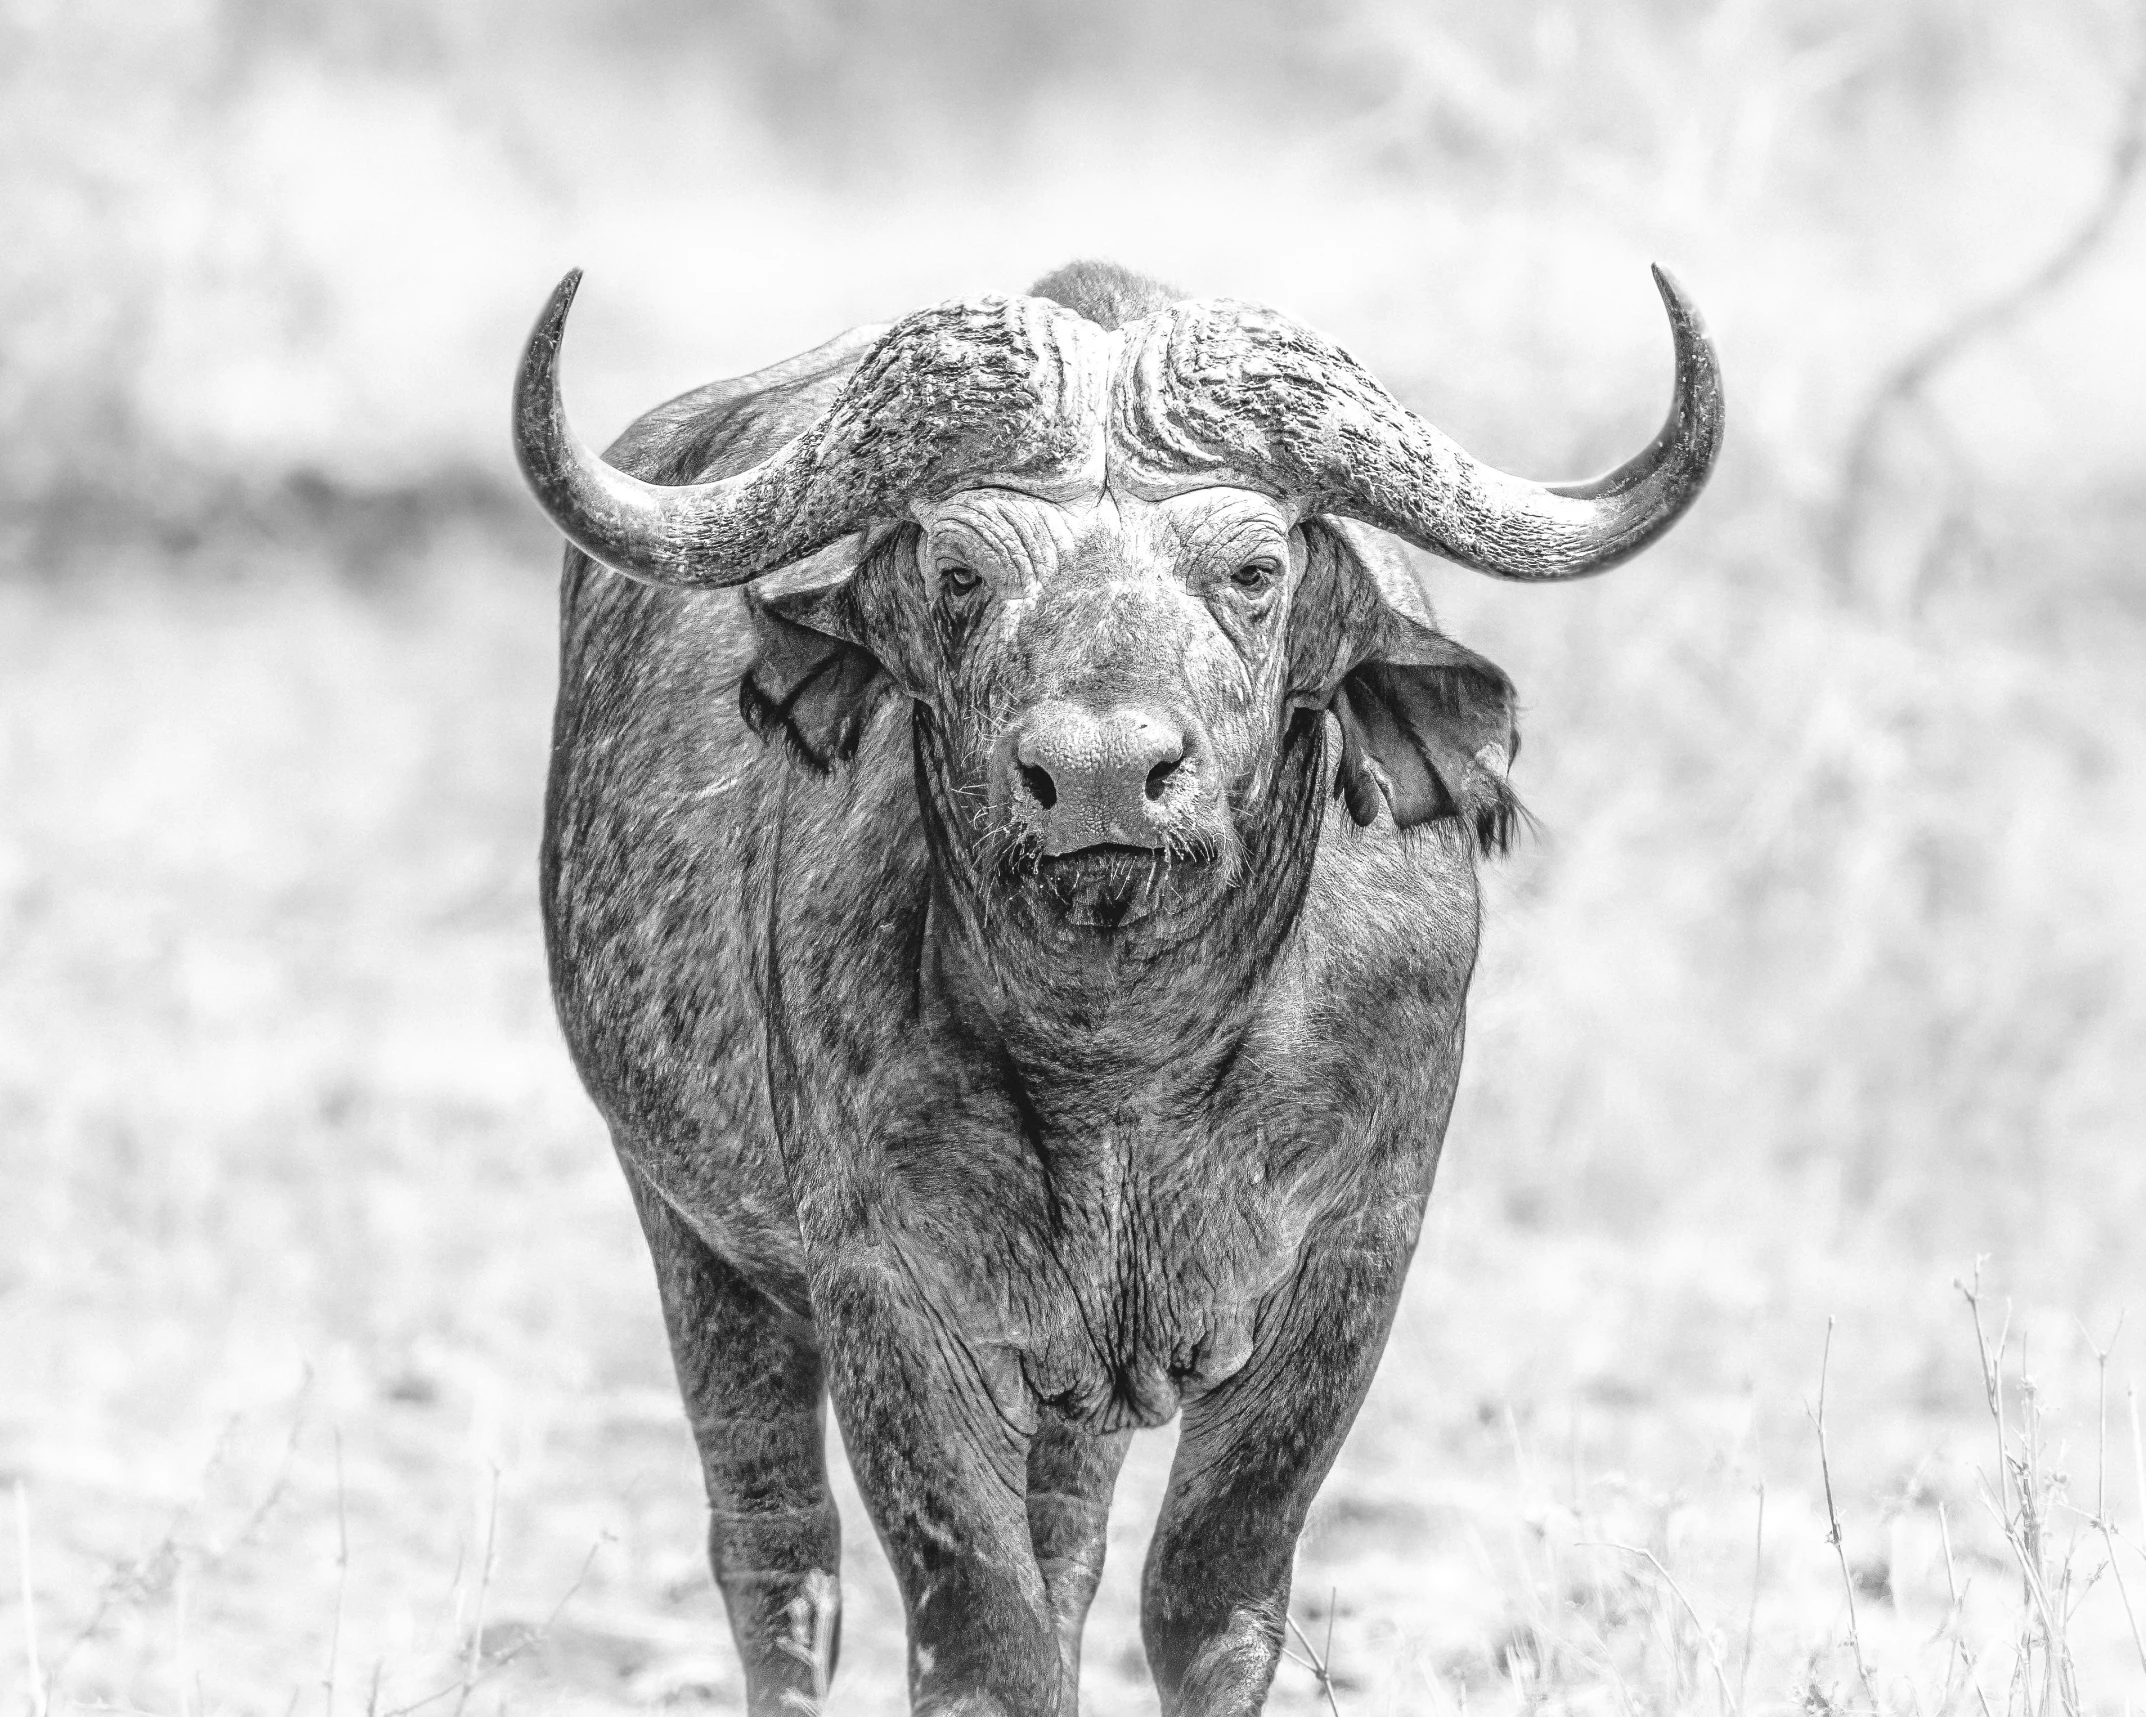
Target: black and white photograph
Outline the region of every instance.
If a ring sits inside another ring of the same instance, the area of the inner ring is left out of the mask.
[[[179,0],[0,0],[0,1714],[49,1717],[2146,1717],[2146,4],[2114,0]]]

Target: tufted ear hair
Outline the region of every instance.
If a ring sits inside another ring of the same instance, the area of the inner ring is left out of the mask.
[[[739,706],[746,723],[765,741],[781,740],[796,760],[820,775],[853,758],[875,714],[897,688],[877,656],[866,645],[856,580],[872,556],[867,537],[859,533],[748,589],[747,600],[758,650],[739,683]]]
[[[1506,852],[1525,815],[1505,775],[1518,749],[1514,687],[1501,669],[1440,633],[1399,546],[1354,523],[1318,518],[1305,526],[1312,559],[1291,652],[1298,701],[1331,711],[1339,726],[1342,746],[1335,788],[1358,825],[1370,825],[1384,805],[1400,829],[1448,819],[1457,821],[1485,855]]]

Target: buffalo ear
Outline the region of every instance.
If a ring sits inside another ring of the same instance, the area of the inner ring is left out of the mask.
[[[1300,633],[1296,674],[1307,692],[1330,686],[1326,704],[1340,724],[1342,746],[1336,789],[1358,825],[1375,822],[1383,803],[1399,828],[1457,819],[1485,854],[1507,851],[1524,815],[1504,773],[1518,750],[1514,687],[1501,669],[1442,634],[1404,555],[1392,541],[1348,521],[1324,519],[1313,528],[1317,622]]]
[[[828,584],[825,552],[798,567],[796,575],[780,575],[747,592],[758,651],[739,682],[739,706],[746,723],[765,740],[781,739],[799,762],[820,775],[853,758],[875,714],[896,689],[879,660],[861,641],[863,630],[850,575]],[[858,555],[854,539],[836,570],[851,573]]]
[[[1367,659],[1346,674],[1330,706],[1341,727],[1342,749],[1337,787],[1355,821],[1364,826],[1375,820],[1382,802],[1390,808],[1396,826],[1404,829],[1443,819],[1458,819],[1485,855],[1507,851],[1523,813],[1504,773],[1518,747],[1511,682],[1493,664],[1433,633],[1409,642],[1411,656],[1439,656],[1438,660]]]

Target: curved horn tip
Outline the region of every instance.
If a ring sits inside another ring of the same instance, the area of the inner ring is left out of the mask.
[[[578,266],[569,269],[552,291],[538,320],[539,330],[555,332],[562,327],[583,278],[583,270]]]
[[[518,464],[541,505],[559,522],[555,501],[563,471],[573,462],[573,447],[560,392],[558,370],[565,321],[583,275],[581,268],[571,268],[552,290],[524,344],[514,380],[512,400],[513,441]]]
[[[1705,331],[1704,320],[1696,303],[1687,290],[1671,271],[1659,263],[1650,263],[1650,271],[1660,296],[1673,322],[1680,330],[1687,328],[1703,336]]]
[[[1670,320],[1676,356],[1678,403],[1672,421],[1694,412],[1709,424],[1708,439],[1718,443],[1723,405],[1719,355],[1698,306],[1673,274],[1657,263],[1650,267]]]
[[[1649,262],[1648,269],[1655,277],[1655,290],[1661,294],[1661,307],[1670,313],[1670,330],[1676,339],[1676,349],[1680,355],[1688,348],[1713,348],[1713,341],[1706,331],[1706,319],[1682,282],[1657,262]]]

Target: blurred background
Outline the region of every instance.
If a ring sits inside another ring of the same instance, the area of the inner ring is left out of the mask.
[[[1513,673],[1526,703],[1518,783],[1542,829],[1494,874],[1467,1075],[1402,1324],[1301,1554],[1297,1617],[1335,1679],[1284,1664],[1275,1709],[1372,1711],[2128,1711],[2146,1708],[2146,1493],[2133,1383],[2146,1379],[2146,945],[2145,214],[2133,205],[2146,11],[2112,0],[1146,0],[626,0],[603,8],[543,0],[0,0],[0,1495],[17,1573],[0,1579],[0,1687],[37,1712],[737,1709],[740,1683],[703,1561],[699,1486],[625,1189],[551,1025],[533,897],[558,552],[513,475],[504,402],[521,335],[565,267],[587,267],[567,370],[579,427],[599,443],[656,400],[940,298],[1016,289],[1070,256],[1106,255],[1203,292],[1273,302],[1330,333],[1478,456],[1540,478],[1592,472],[1642,446],[1665,404],[1670,347],[1646,264],[1677,267],[1722,343],[1732,438],[1709,495],[1658,551],[1588,586],[1518,590],[1425,564],[1447,628]],[[1137,1565],[1170,1451],[1167,1431],[1135,1450],[1088,1650],[1092,1711],[1153,1710],[1137,1644]],[[901,1709],[900,1612],[868,1525],[846,1489],[848,1630],[832,1711]]]

